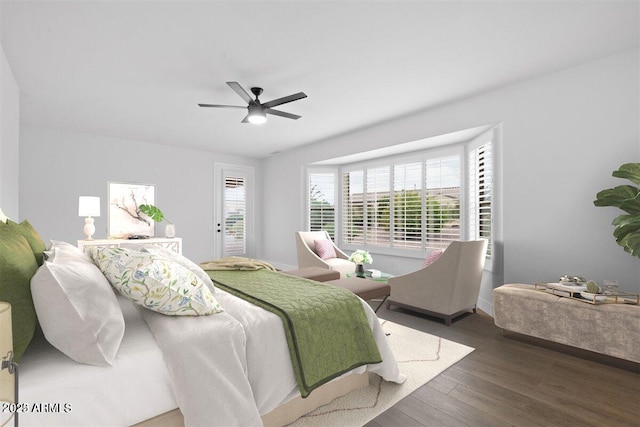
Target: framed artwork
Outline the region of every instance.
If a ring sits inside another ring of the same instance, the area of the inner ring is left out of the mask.
[[[139,206],[143,204],[155,205],[155,186],[147,184],[128,183],[116,182],[108,182],[108,197],[109,202],[108,213],[108,235],[112,238],[126,238],[133,235],[147,236],[152,237],[155,235],[155,222],[140,212]]]

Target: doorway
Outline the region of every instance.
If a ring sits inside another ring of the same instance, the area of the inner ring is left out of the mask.
[[[233,256],[253,257],[253,168],[244,166],[214,163],[214,171],[215,207],[214,212],[215,216],[214,257],[219,258]]]

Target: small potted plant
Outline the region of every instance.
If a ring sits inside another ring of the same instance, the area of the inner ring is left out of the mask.
[[[160,209],[153,205],[147,204],[143,204],[139,206],[139,210],[146,215],[151,219],[156,222],[160,222],[164,221],[168,223],[165,228],[165,236],[170,238],[175,237],[175,225],[165,217],[163,213]]]
[[[359,277],[365,277],[364,268],[364,264],[371,264],[373,261],[372,257],[367,251],[363,250],[357,250],[349,256],[349,261],[356,263],[356,275]]]

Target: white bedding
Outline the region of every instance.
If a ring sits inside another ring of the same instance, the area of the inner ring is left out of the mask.
[[[18,414],[20,426],[129,426],[178,407],[171,388],[171,379],[162,355],[153,335],[135,306],[123,297],[118,297],[126,325],[124,337],[112,367],[93,366],[76,362],[54,348],[42,338],[33,342],[21,359],[19,370],[20,402],[27,405],[29,411]],[[54,405],[51,412],[33,412],[33,404],[53,404],[60,403],[59,410]],[[71,412],[65,412],[63,404],[71,404]]]
[[[261,425],[260,417],[285,402],[299,395],[280,318],[273,314],[218,289],[215,296],[226,311],[212,316],[192,317],[170,317],[139,308],[124,298],[119,297],[126,324],[125,334],[113,367],[100,367],[77,363],[58,351],[43,340],[32,344],[20,362],[20,400],[31,408],[34,403],[61,404],[57,411],[20,413],[21,426],[128,426],[174,409],[180,406],[187,425],[254,426]],[[374,311],[363,300],[363,305],[383,359],[382,363],[358,368],[352,372],[372,371],[389,381],[404,382]],[[64,404],[71,404],[71,412],[65,412]]]
[[[262,426],[260,417],[278,406],[299,395],[281,319],[274,314],[218,289],[215,296],[226,312],[201,318],[187,317],[176,319],[145,310],[143,314],[163,350],[174,379],[175,392],[187,426]],[[403,382],[405,378],[400,372],[377,317],[367,303],[362,303],[384,362],[359,368],[351,372],[374,372],[389,381]],[[232,364],[229,360],[229,351],[239,355]],[[246,347],[246,358],[239,352]],[[245,398],[252,393],[254,399]]]

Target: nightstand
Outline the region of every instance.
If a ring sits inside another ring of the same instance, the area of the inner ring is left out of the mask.
[[[172,238],[158,237],[159,238],[137,239],[105,239],[83,240],[78,240],[77,243],[78,248],[84,251],[86,247],[117,247],[133,249],[137,249],[143,246],[152,245],[157,245],[172,250],[178,254],[182,254],[182,239],[176,237]]]

